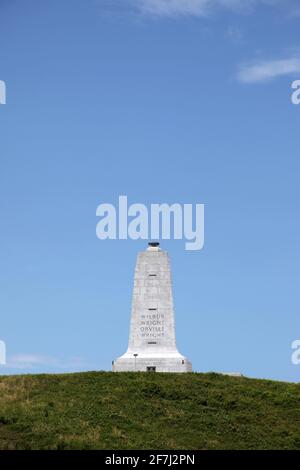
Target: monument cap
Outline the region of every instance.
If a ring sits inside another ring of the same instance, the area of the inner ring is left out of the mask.
[[[158,242],[148,242],[148,245],[151,247],[157,247],[161,244]]]

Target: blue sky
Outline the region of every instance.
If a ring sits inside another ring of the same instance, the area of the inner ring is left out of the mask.
[[[146,241],[101,241],[96,238],[96,207],[103,202],[117,204],[119,195],[127,195],[130,203],[205,203],[205,248],[197,252],[184,251],[184,241],[163,241],[162,248],[168,250],[172,261],[178,349],[190,358],[196,371],[239,371],[248,376],[299,381],[300,367],[291,364],[291,343],[300,337],[299,306],[299,195],[299,151],[300,107],[291,104],[291,82],[300,78],[299,2],[283,0],[127,0],[50,0],[0,0],[0,77],[7,85],[7,104],[0,106],[0,201],[1,215],[0,248],[0,338],[7,343],[8,366],[0,366],[0,373],[15,373],[110,369],[112,360],[124,352],[127,347],[134,266],[137,252],[146,248]]]

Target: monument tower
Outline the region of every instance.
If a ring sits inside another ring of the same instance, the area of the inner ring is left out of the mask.
[[[185,372],[192,371],[192,366],[188,359],[179,353],[176,346],[174,317],[171,273],[169,257],[167,253],[161,250],[157,242],[150,242],[147,250],[138,254],[135,271],[130,330],[129,344],[126,353],[114,361],[112,368],[114,372],[129,371]]]

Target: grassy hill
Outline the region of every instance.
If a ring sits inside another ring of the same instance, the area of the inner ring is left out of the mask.
[[[12,376],[0,377],[0,449],[200,449],[300,449],[300,384],[293,384],[198,373],[182,374],[89,372],[73,374]]]

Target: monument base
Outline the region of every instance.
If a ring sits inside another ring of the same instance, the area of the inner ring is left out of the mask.
[[[155,355],[155,354],[140,353],[135,357],[130,353],[126,353],[114,361],[111,369],[115,372],[121,372],[130,371],[135,372],[139,371],[144,372],[166,372],[183,373],[192,371],[192,365],[190,361],[179,353],[168,353]]]

